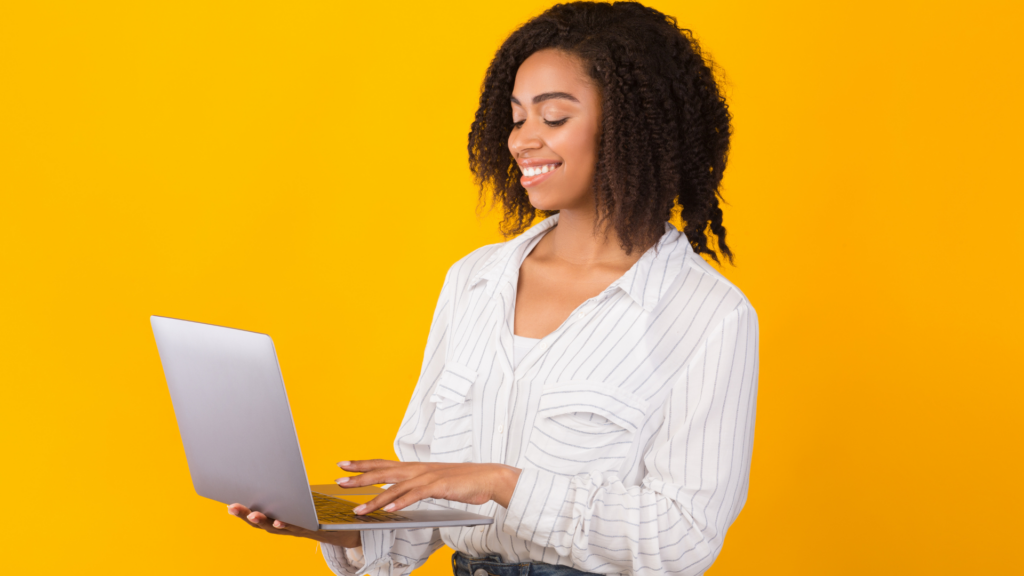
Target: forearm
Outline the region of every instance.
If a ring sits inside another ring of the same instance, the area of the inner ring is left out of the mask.
[[[354,530],[352,531],[338,531],[333,539],[331,543],[344,548],[355,548],[361,546],[361,542],[360,531]]]

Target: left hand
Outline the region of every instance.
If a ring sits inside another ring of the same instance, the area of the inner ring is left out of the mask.
[[[361,545],[361,537],[359,531],[324,530],[312,531],[277,520],[272,520],[261,512],[252,510],[239,503],[234,503],[228,506],[229,513],[242,519],[248,524],[272,534],[287,535],[307,538],[348,548],[356,547]]]
[[[343,488],[353,488],[385,483],[394,485],[353,511],[357,514],[367,514],[382,507],[387,512],[397,511],[426,498],[436,498],[477,505],[493,500],[507,509],[520,474],[520,469],[501,464],[415,462],[402,462],[385,460],[342,461],[337,465],[348,472],[362,472],[360,475],[337,479],[336,483]]]

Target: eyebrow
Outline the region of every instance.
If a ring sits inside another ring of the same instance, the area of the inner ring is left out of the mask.
[[[555,99],[563,99],[578,103],[579,103],[578,99],[568,93],[562,92],[548,92],[536,96],[532,99],[532,103],[535,104],[548,100]],[[515,104],[522,105],[513,95],[511,98],[511,102]]]

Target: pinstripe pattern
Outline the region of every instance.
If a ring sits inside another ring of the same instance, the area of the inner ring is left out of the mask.
[[[513,318],[519,265],[547,230],[557,223],[556,214],[510,242],[480,248],[453,265],[445,280],[429,333],[421,373],[394,446],[403,461],[499,462],[523,469],[508,510],[492,502],[479,506],[454,503],[453,507],[494,516],[494,526],[363,532],[364,568],[349,562],[339,547],[323,546],[328,565],[339,575],[408,573],[443,543],[475,558],[498,553],[505,561],[530,561],[566,565],[591,573],[702,574],[719,554],[725,534],[746,500],[752,446],[758,370],[758,328],[756,314],[742,293],[692,250],[684,235],[669,224],[659,243],[605,291],[580,305],[558,329],[540,341],[513,367]]]

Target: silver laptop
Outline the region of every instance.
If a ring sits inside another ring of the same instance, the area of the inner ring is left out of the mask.
[[[195,489],[199,495],[227,504],[237,502],[279,520],[311,530],[361,530],[480,525],[493,523],[493,518],[448,508],[435,502],[422,502],[395,513],[380,511],[357,517],[352,511],[356,504],[339,496],[381,493],[380,488],[346,489],[331,485],[309,486],[272,338],[264,334],[152,315],[151,322]]]

